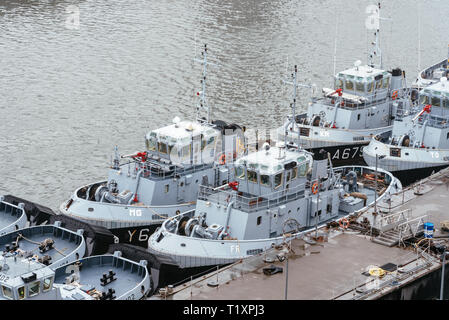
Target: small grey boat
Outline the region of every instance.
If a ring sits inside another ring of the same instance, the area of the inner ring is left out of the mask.
[[[27,217],[24,208],[24,204],[15,205],[5,201],[3,196],[0,196],[0,236],[8,233],[25,227],[27,223]]]

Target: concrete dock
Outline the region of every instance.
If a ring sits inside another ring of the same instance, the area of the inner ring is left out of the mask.
[[[312,231],[303,238],[287,243],[282,247],[274,248],[263,254],[246,259],[174,288],[165,288],[167,295],[154,295],[152,299],[234,300],[257,299],[271,300],[290,299],[324,300],[335,299],[420,299],[439,296],[441,271],[440,255],[430,249],[431,242],[423,237],[418,230],[424,222],[432,222],[436,229],[431,247],[449,245],[444,236],[449,236],[449,232],[441,230],[441,222],[449,220],[449,168],[406,188],[402,192],[391,197],[391,201],[377,204],[377,215],[373,215],[375,208],[370,208],[358,216],[352,218],[352,224],[347,230],[335,225]],[[263,269],[272,266],[283,268],[282,272],[271,275],[264,274]],[[449,290],[449,280],[445,287]],[[447,266],[445,276],[449,275]]]

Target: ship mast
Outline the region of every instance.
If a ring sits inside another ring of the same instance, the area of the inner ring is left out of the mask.
[[[290,105],[291,110],[292,114],[291,117],[287,117],[288,121],[285,127],[285,133],[284,142],[287,146],[287,141],[288,131],[295,132],[297,133],[297,142],[298,150],[300,147],[300,129],[296,121],[296,113],[297,91],[297,87],[314,88],[311,85],[301,84],[297,82],[297,77],[298,69],[296,64],[294,67],[294,71],[291,76],[292,80],[291,82],[283,81],[285,84],[289,84],[293,86],[293,94],[292,98],[293,102]]]
[[[380,21],[383,20],[387,20],[382,18],[381,19],[380,12],[381,8],[381,4],[379,1],[376,12],[373,13],[373,17],[374,15],[376,22],[375,20],[376,32],[374,33],[375,37],[375,41],[372,44],[372,50],[369,55],[369,65],[373,68],[383,69],[382,51],[380,47]],[[376,62],[376,58],[377,58],[377,65]]]
[[[204,49],[202,53],[203,60],[195,58],[194,60],[201,63],[203,66],[203,74],[201,82],[202,86],[202,91],[196,93],[199,97],[199,101],[198,101],[196,110],[197,112],[196,116],[196,120],[201,123],[210,123],[211,121],[210,117],[211,113],[211,109],[207,101],[206,94],[207,65],[215,65],[208,62],[207,59],[207,44],[204,45]],[[206,117],[202,116],[202,112],[206,112]]]

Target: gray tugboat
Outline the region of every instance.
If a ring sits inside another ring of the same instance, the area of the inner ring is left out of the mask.
[[[374,168],[352,166],[333,169],[329,154],[323,151],[314,160],[311,153],[299,147],[294,134],[285,136],[285,142],[279,142],[277,147],[271,147],[267,143],[258,151],[240,158],[233,164],[236,180],[219,187],[202,186],[199,193],[196,209],[168,219],[162,225],[150,238],[147,251],[157,260],[158,267],[151,270],[155,285],[161,287],[196,274],[201,271],[219,265],[225,265],[250,256],[259,254],[274,246],[301,236],[305,231],[330,222],[343,219],[348,215],[362,209],[385,196],[399,191],[402,187],[400,182],[388,172],[381,170],[376,173]],[[291,107],[295,112],[295,96]]]
[[[373,49],[370,55],[368,65],[364,65],[359,61],[355,62],[354,67],[336,74],[334,78],[334,89],[322,88],[322,97],[313,97],[305,114],[294,115],[295,121],[287,120],[284,125],[278,130],[283,141],[282,135],[289,131],[301,134],[301,146],[315,154],[323,149],[330,153],[332,161],[335,166],[350,164],[364,164],[362,153],[363,147],[367,145],[372,137],[391,128],[396,114],[407,108],[409,104],[410,90],[405,90],[406,86],[405,73],[400,69],[395,69],[389,72],[383,69],[382,54],[380,47],[380,30],[376,30],[375,35],[376,39],[373,43]],[[380,3],[378,12],[380,20]]]
[[[0,236],[15,230],[21,229],[25,227],[27,223],[27,217],[24,208],[24,204],[15,205],[5,201],[3,196],[0,196]]]
[[[419,94],[419,102],[415,112],[396,119],[392,130],[376,136],[364,150],[364,159],[370,165],[374,165],[377,161],[379,167],[392,172],[404,183],[413,182],[445,167],[449,166],[449,83],[444,76],[440,81],[421,90]]]
[[[202,91],[197,94],[200,99],[197,108],[197,121],[182,121],[176,116],[171,125],[151,131],[146,136],[146,151],[120,157],[116,148],[113,163],[109,171],[108,180],[90,184],[77,189],[70,199],[61,205],[60,210],[63,214],[96,225],[103,226],[110,230],[118,237],[117,242],[147,246],[148,237],[165,219],[194,208],[200,184],[222,185],[232,179],[232,173],[223,165],[236,160],[244,151],[244,136],[242,128],[234,124],[228,125],[222,121],[211,121],[211,111],[206,98],[207,54],[207,48],[205,45],[202,60],[203,68]],[[121,159],[128,159],[127,163],[121,163]]]

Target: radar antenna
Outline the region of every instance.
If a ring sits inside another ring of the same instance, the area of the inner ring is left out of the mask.
[[[211,109],[208,103],[206,96],[206,90],[207,68],[208,65],[216,65],[207,61],[207,57],[208,51],[207,44],[205,44],[202,53],[202,58],[204,59],[199,59],[195,58],[194,61],[199,62],[203,65],[203,76],[201,81],[202,87],[202,91],[196,93],[199,98],[199,102],[198,100],[196,111],[197,111],[196,120],[201,123],[210,123],[211,121],[210,117],[211,113]],[[203,112],[206,112],[207,116],[201,116]]]

